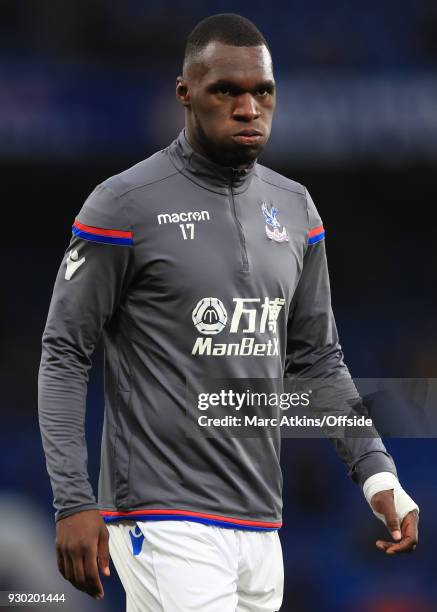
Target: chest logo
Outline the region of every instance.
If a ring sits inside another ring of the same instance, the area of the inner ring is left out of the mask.
[[[265,228],[266,234],[268,238],[275,241],[280,242],[288,241],[289,239],[285,226],[283,226],[281,231],[281,225],[277,217],[279,212],[277,208],[273,206],[269,209],[264,201],[262,204],[262,210],[266,223]]]
[[[233,309],[228,314],[222,301],[214,297],[207,297],[200,300],[196,305],[192,313],[192,319],[195,327],[202,335],[197,337],[193,346],[191,354],[203,356],[224,356],[237,355],[242,357],[249,356],[265,357],[270,356],[280,356],[280,341],[281,331],[286,322],[288,314],[285,310],[285,298],[274,297],[252,298],[233,297]],[[213,337],[223,331],[229,320],[228,330],[229,338],[221,342],[215,342]]]
[[[204,334],[211,335],[215,335],[223,330],[227,321],[227,313],[223,304],[219,299],[212,297],[200,299],[193,311],[192,316],[193,323],[198,331]]]

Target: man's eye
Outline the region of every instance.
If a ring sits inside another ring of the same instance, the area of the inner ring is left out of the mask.
[[[220,87],[216,90],[218,94],[224,95],[230,95],[230,89],[225,87]]]
[[[257,95],[262,97],[266,97],[270,93],[268,89],[260,89],[258,90],[257,91]]]

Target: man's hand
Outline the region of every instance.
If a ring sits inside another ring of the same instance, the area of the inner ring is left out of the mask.
[[[78,589],[97,599],[102,599],[105,595],[99,575],[99,570],[106,576],[110,576],[109,561],[109,533],[103,520],[97,510],[87,510],[69,516],[58,521],[56,525],[56,547],[58,568],[63,577],[70,582]]]
[[[411,552],[415,550],[418,542],[418,510],[411,510],[404,518],[400,526],[395,506],[393,490],[385,490],[374,494],[371,500],[371,504],[373,509],[384,516],[387,527],[395,543],[381,540],[376,541],[377,548],[387,554],[393,554]]]

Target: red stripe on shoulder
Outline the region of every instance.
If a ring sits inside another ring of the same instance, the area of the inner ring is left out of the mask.
[[[324,228],[323,225],[320,226],[308,232],[308,235],[310,238],[323,232],[324,232]]]
[[[91,233],[97,235],[120,238],[132,238],[132,232],[128,231],[114,230],[94,227],[83,224],[76,220],[75,219],[73,226],[83,231]]]

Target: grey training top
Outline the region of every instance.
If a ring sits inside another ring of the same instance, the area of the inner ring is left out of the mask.
[[[82,510],[98,508],[106,521],[134,518],[141,520],[183,519],[242,529],[278,529],[281,525],[281,479],[278,436],[187,438],[184,428],[186,380],[195,384],[203,377],[226,378],[341,377],[347,394],[357,396],[343,357],[331,308],[323,224],[306,188],[257,163],[245,171],[220,166],[193,151],[183,132],[166,148],[97,186],[83,205],[73,225],[73,234],[58,272],[44,334],[39,379],[39,421],[54,498],[56,520]],[[102,334],[105,352],[105,408],[97,505],[88,477],[84,425],[88,375],[92,354]],[[359,484],[378,471],[397,472],[393,460],[379,438],[334,440],[337,452],[349,467],[349,475]]]

